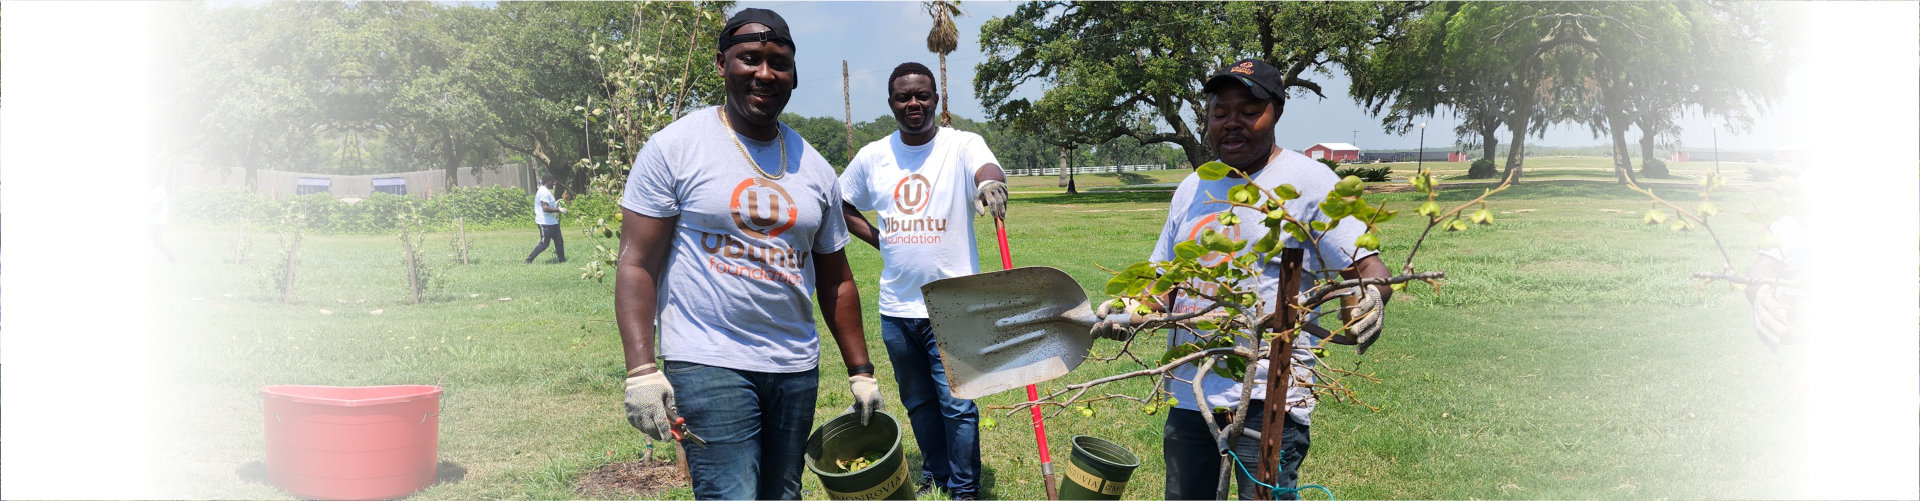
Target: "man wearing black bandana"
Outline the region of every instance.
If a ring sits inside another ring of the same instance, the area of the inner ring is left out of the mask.
[[[856,413],[864,424],[883,405],[867,352],[858,294],[842,248],[849,242],[834,168],[794,131],[777,120],[796,83],[793,41],[782,18],[765,9],[743,9],[730,18],[719,35],[716,68],[725,82],[725,104],[693,111],[657,132],[636,155],[621,201],[623,235],[616,277],[615,308],[627,369],[624,404],[629,424],[654,439],[682,441],[695,497],[702,499],[799,499],[806,440],[813,423],[821,379],[814,303],[839,348]]]

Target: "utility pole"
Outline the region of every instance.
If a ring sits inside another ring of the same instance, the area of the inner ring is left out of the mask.
[[[1423,121],[1420,125],[1421,132],[1419,152],[1416,161],[1417,168],[1415,172],[1423,172],[1424,148],[1424,134],[1427,124]]]
[[[845,106],[846,122],[847,157],[850,161],[855,153],[850,108],[850,79],[847,60],[843,59],[842,63],[843,75],[843,97]]]

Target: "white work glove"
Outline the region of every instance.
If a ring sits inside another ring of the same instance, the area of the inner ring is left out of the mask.
[[[995,180],[986,180],[979,183],[977,190],[975,209],[977,214],[983,216],[991,214],[995,219],[1004,220],[1006,215],[1006,205],[1008,198],[1008,192],[1006,186],[1003,182]]]
[[[666,440],[671,436],[668,409],[675,405],[674,390],[662,372],[655,372],[627,378],[624,403],[629,423],[635,428],[655,440]]]
[[[849,377],[850,389],[855,402],[850,410],[860,415],[860,421],[863,426],[867,425],[872,413],[880,409],[883,405],[881,393],[876,379],[870,375],[856,375]]]
[[[567,209],[563,207],[557,207],[558,211],[563,214],[567,213]]]
[[[1347,308],[1348,318],[1352,319],[1347,332],[1355,341],[1357,354],[1364,354],[1375,341],[1382,330],[1384,322],[1384,303],[1376,288],[1370,285],[1362,285],[1353,289],[1352,293],[1356,304]]]
[[[1755,285],[1755,294],[1752,302],[1753,316],[1756,333],[1770,349],[1782,344],[1793,344],[1798,341],[1793,330],[1790,307],[1786,297],[1792,293],[1790,288],[1769,284]]]
[[[1091,336],[1097,339],[1108,339],[1124,342],[1128,341],[1133,335],[1133,330],[1129,328],[1132,321],[1133,313],[1139,306],[1139,301],[1127,298],[1122,298],[1123,305],[1120,310],[1116,312],[1110,311],[1111,301],[1103,303],[1096,314],[1101,320],[1093,325],[1090,330]]]

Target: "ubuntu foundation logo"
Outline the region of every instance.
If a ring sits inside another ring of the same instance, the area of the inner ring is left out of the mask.
[[[902,179],[893,190],[893,196],[895,208],[904,215],[911,215],[923,211],[929,204],[933,189],[930,181],[919,174],[911,174]]]
[[[798,218],[798,210],[791,197],[779,184],[757,177],[744,180],[733,190],[730,205],[734,222],[745,234],[758,238],[774,238],[795,225]]]

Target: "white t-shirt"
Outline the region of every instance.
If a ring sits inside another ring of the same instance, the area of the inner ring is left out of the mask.
[[[556,212],[546,212],[543,208],[543,204],[552,206],[557,209],[559,205],[556,199],[548,187],[541,185],[536,193],[536,197],[533,209],[536,224],[543,225],[555,225],[559,224],[559,214]]]
[[[920,287],[934,280],[978,273],[979,265],[972,224],[975,214],[971,206],[977,190],[973,175],[984,165],[998,162],[979,135],[943,127],[926,143],[915,147],[902,143],[898,132],[862,147],[839,178],[842,200],[861,210],[877,211],[875,224],[880,242],[879,249],[885,264],[880,276],[878,306],[881,314],[901,318],[929,318]]]
[[[1241,222],[1232,227],[1222,227],[1216,219],[1225,206],[1208,200],[1227,200],[1229,188],[1246,183],[1243,179],[1229,177],[1214,181],[1201,180],[1197,174],[1189,174],[1174,192],[1167,220],[1149,260],[1166,261],[1175,257],[1174,246],[1184,241],[1197,241],[1208,227],[1249,243],[1244,252],[1252,252],[1252,243],[1264,237],[1269,229],[1258,223],[1262,215],[1247,208],[1234,209]],[[1319,205],[1340,179],[1322,164],[1296,152],[1282,149],[1280,155],[1252,176],[1255,183],[1270,190],[1282,184],[1291,184],[1302,196],[1282,204],[1287,211],[1301,221],[1329,220],[1319,209]],[[1285,248],[1304,248],[1302,292],[1316,280],[1334,276],[1357,260],[1376,253],[1354,247],[1354,240],[1364,232],[1364,223],[1347,216],[1337,227],[1325,233],[1308,230],[1319,242],[1318,248],[1308,247],[1288,236],[1281,236]],[[1241,383],[1212,373],[1201,383],[1208,402],[1204,408],[1194,401],[1190,383],[1169,379],[1167,389],[1179,402],[1177,408],[1201,411],[1215,407],[1232,407],[1239,402]],[[1272,311],[1277,301],[1285,300],[1279,296],[1280,255],[1277,251],[1262,258],[1264,273],[1249,279],[1262,300],[1260,314]],[[1310,415],[1315,403],[1310,391],[1297,384],[1288,391],[1289,413],[1301,423],[1310,424]],[[1293,349],[1295,368],[1292,373],[1296,380],[1305,380],[1314,362],[1308,349],[1317,342],[1310,334],[1300,334]],[[1174,312],[1195,312],[1210,305],[1210,301],[1182,296],[1175,297]],[[1255,367],[1257,384],[1252,391],[1253,398],[1265,398],[1268,362],[1263,361]],[[1192,333],[1178,329],[1169,335],[1169,347],[1199,339]],[[1175,368],[1174,377],[1191,382],[1197,370],[1197,363]],[[1203,265],[1234,257],[1211,255],[1201,257]],[[1245,340],[1241,345],[1262,349]],[[1290,291],[1288,297],[1301,291]]]
[[[659,355],[665,359],[759,372],[793,373],[816,367],[819,347],[811,297],[815,281],[814,254],[838,252],[848,241],[834,170],[795,130],[781,124],[788,161],[781,179],[769,180],[750,165],[734,142],[737,138],[769,173],[779,169],[781,155],[776,141],[753,141],[722,126],[715,108],[705,108],[682,117],[655,134],[637,154],[620,205],[646,217],[678,217],[658,290]]]

